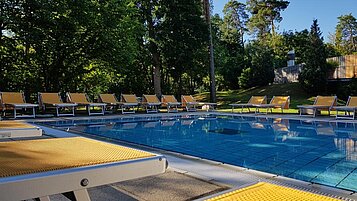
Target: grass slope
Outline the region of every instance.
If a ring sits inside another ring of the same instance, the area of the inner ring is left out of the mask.
[[[285,112],[290,113],[297,113],[296,106],[299,105],[309,104],[313,104],[314,98],[306,93],[301,87],[299,83],[291,83],[287,84],[275,84],[268,86],[262,87],[258,87],[245,90],[239,90],[221,91],[217,92],[217,102],[220,106],[219,108],[224,111],[231,108],[228,104],[235,103],[247,103],[251,96],[256,95],[262,96],[266,95],[269,102],[273,96],[290,96],[291,99],[290,108],[294,108]],[[194,97],[198,100],[204,102],[209,102],[209,92],[197,94]]]

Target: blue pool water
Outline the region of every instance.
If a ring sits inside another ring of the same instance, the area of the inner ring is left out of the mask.
[[[186,116],[164,117],[106,119],[48,122],[44,124],[62,129],[74,130],[86,133],[172,151],[208,159],[239,166],[306,181],[354,191],[357,191],[357,124],[349,123],[335,123],[249,117],[238,117],[211,115],[209,116]]]

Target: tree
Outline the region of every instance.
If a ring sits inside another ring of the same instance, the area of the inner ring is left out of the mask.
[[[219,26],[220,32],[219,41],[220,39],[220,44],[224,50],[220,53],[224,55],[220,64],[217,68],[218,72],[222,75],[225,81],[228,88],[233,89],[238,89],[238,77],[245,65],[244,58],[244,33],[246,29],[246,24],[248,17],[245,11],[245,5],[234,0],[228,2],[225,6],[223,11],[224,15],[223,22]]]
[[[150,53],[151,64],[153,69],[153,77],[154,91],[157,96],[160,97],[162,93],[161,82],[162,82],[161,78],[162,64],[160,52],[159,48],[160,44],[160,40],[158,37],[159,27],[162,21],[163,14],[160,11],[161,6],[161,2],[157,0],[151,1],[140,1],[139,6],[141,12],[143,24],[145,24],[146,32],[147,33],[145,39],[147,43],[148,43],[146,47]]]
[[[261,44],[257,41],[249,44],[246,49],[247,53],[248,61],[250,61],[247,66],[243,71],[239,79],[239,83],[242,88],[248,88],[258,86],[265,86],[274,81],[273,54],[272,49],[268,46]]]
[[[247,7],[251,14],[252,14],[249,20],[248,24],[249,30],[253,33],[255,33],[258,38],[264,38],[270,34],[275,35],[276,26],[274,22],[281,22],[282,18],[280,12],[284,10],[289,6],[289,2],[284,0],[247,0]]]
[[[329,66],[326,61],[327,56],[327,52],[323,40],[322,33],[318,25],[318,21],[314,20],[310,30],[308,39],[308,43],[307,47],[302,56],[304,61],[305,65],[301,72],[299,76],[299,81],[305,90],[313,94],[320,94],[326,91],[327,80],[327,76],[329,71]]]
[[[162,0],[162,12],[165,13],[164,20],[161,24],[159,37],[161,41],[160,48],[163,59],[163,64],[172,77],[174,82],[174,90],[178,96],[185,92],[189,92],[185,86],[186,85],[190,85],[191,80],[190,77],[194,78],[200,75],[200,69],[207,66],[207,57],[203,57],[202,54],[207,55],[207,51],[209,34],[209,30],[205,21],[202,17],[202,6],[200,0]]]
[[[351,54],[355,52],[357,52],[357,20],[351,13],[347,15],[343,15],[339,17],[338,18],[339,21],[336,27],[335,40],[335,46],[344,54]]]
[[[249,17],[247,13],[246,12],[246,5],[235,0],[230,0],[224,7],[223,11],[224,15],[224,20],[222,25],[221,28],[223,34],[222,39],[228,43],[244,44],[244,34],[247,29],[246,26]]]

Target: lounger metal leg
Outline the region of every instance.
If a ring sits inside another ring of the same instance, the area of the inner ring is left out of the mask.
[[[49,196],[43,196],[45,197],[41,197],[35,200],[44,201],[50,201],[50,200]]]
[[[31,108],[33,109],[33,118],[35,118],[35,107]]]
[[[15,120],[17,116],[16,115],[16,108],[14,108],[14,118]]]
[[[82,190],[78,190],[74,191],[74,195],[77,201],[90,201],[90,198],[88,193],[86,189],[80,189]]]

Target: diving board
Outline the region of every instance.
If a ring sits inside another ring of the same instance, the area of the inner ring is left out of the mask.
[[[163,156],[122,146],[107,143],[80,137],[73,138],[58,138],[34,140],[4,142],[0,142],[0,200],[4,201],[13,200],[22,200],[34,198],[38,198],[41,200],[49,200],[49,195],[62,193],[67,197],[73,200],[81,200],[90,201],[87,188],[109,184],[127,180],[134,179],[164,173],[167,165],[166,160]]]
[[[29,124],[25,122],[17,121],[0,121],[0,139],[3,138],[12,138],[25,137],[29,137],[42,136],[42,129],[39,128],[39,127]]]

